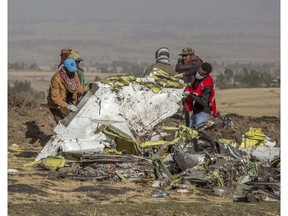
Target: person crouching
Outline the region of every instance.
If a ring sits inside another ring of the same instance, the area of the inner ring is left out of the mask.
[[[213,116],[215,117],[217,116],[216,109],[215,89],[215,85],[212,78],[210,74],[212,71],[212,66],[208,63],[204,62],[199,68],[199,69],[196,73],[195,77],[196,79],[188,86],[184,89],[183,96],[186,100],[185,101],[185,107],[187,111],[194,111],[190,119],[189,126],[191,128],[196,126],[203,122],[208,120],[208,118],[212,112]]]
[[[76,74],[77,68],[76,62],[71,58],[67,58],[64,62],[63,66],[59,68],[59,70],[55,73],[51,79],[51,81],[47,98],[48,106],[57,124],[58,124],[60,120],[68,116],[70,112],[74,112],[79,109],[75,106],[77,101],[77,96],[80,92],[80,94],[84,94],[85,90],[80,84],[78,75]]]

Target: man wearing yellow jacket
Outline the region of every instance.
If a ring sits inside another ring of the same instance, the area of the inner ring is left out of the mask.
[[[50,87],[48,97],[47,95],[48,106],[57,124],[58,124],[59,120],[63,119],[68,116],[71,111],[74,112],[78,110],[76,106],[77,98],[78,94],[84,94],[85,89],[80,85],[79,78],[76,72],[77,68],[76,62],[71,58],[67,58],[64,62],[63,66],[59,68],[59,70],[55,73],[51,79]]]

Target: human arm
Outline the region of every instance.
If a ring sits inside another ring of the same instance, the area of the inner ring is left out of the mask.
[[[53,76],[55,77],[52,77],[50,85],[50,91],[51,99],[56,106],[63,107],[63,108],[67,108],[68,104],[66,101],[66,90],[64,84],[59,80],[57,76]]]
[[[72,100],[73,104],[76,104],[76,106],[85,95],[89,90],[89,89],[81,85],[80,86],[79,77],[76,77],[75,77],[76,83],[77,81],[77,86],[75,90],[72,95]],[[78,76],[78,74],[75,74],[75,76],[77,75]]]
[[[183,77],[195,76],[196,73],[202,62],[199,58],[197,58],[185,64],[182,58],[179,58],[178,61],[177,66],[176,64],[175,71],[178,73],[183,73]]]
[[[179,73],[183,73],[181,72],[185,71],[183,68],[184,63],[182,58],[178,58],[178,60],[175,68],[175,72]]]
[[[81,80],[78,73],[76,73],[75,72],[75,76],[74,78],[77,84],[77,86],[73,94],[73,95],[82,94],[86,93],[85,87],[82,85],[81,84]],[[73,96],[73,99],[78,99],[77,98],[77,96],[74,98]],[[80,70],[78,68],[78,71],[77,72]],[[84,74],[83,75],[84,77]]]
[[[201,95],[199,96],[191,94],[191,96],[195,101],[197,103],[204,107],[205,107],[209,104],[209,100],[212,90],[211,86],[206,86],[203,90]]]

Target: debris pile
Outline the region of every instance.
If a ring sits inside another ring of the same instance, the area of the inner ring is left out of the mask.
[[[189,128],[183,125],[165,125],[165,119],[174,116],[180,108],[183,89],[183,83],[160,70],[155,69],[147,78],[136,78],[132,76],[122,76],[110,77],[100,82],[93,83],[91,90],[85,95],[78,105],[78,111],[72,114],[58,124],[54,130],[57,135],[49,140],[36,159],[35,163],[26,165],[39,165],[47,169],[58,170],[60,178],[73,178],[83,180],[100,180],[111,179],[125,182],[146,183],[154,187],[165,189],[169,188],[192,193],[195,188],[191,190],[185,189],[192,185],[201,190],[211,191],[219,196],[227,196],[236,201],[272,201],[280,199],[280,152],[279,143],[266,135],[261,128],[247,128],[247,132],[239,138],[232,140],[225,137],[216,137],[212,134],[220,128],[232,133],[236,131],[231,118],[222,116],[208,120],[194,129]],[[43,166],[49,160],[53,161],[56,157],[58,161],[52,166]],[[60,155],[64,161],[59,162]]]

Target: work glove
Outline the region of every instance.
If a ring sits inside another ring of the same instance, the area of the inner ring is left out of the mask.
[[[70,104],[70,106],[69,104],[67,108],[73,112],[78,111],[78,108],[74,105]]]
[[[183,98],[187,99],[186,98],[190,95],[190,92],[188,91],[184,91],[182,94]]]
[[[174,75],[174,78],[183,78],[183,73],[178,73],[180,74]]]
[[[88,92],[92,87],[92,83],[89,83],[85,84],[85,91]]]

